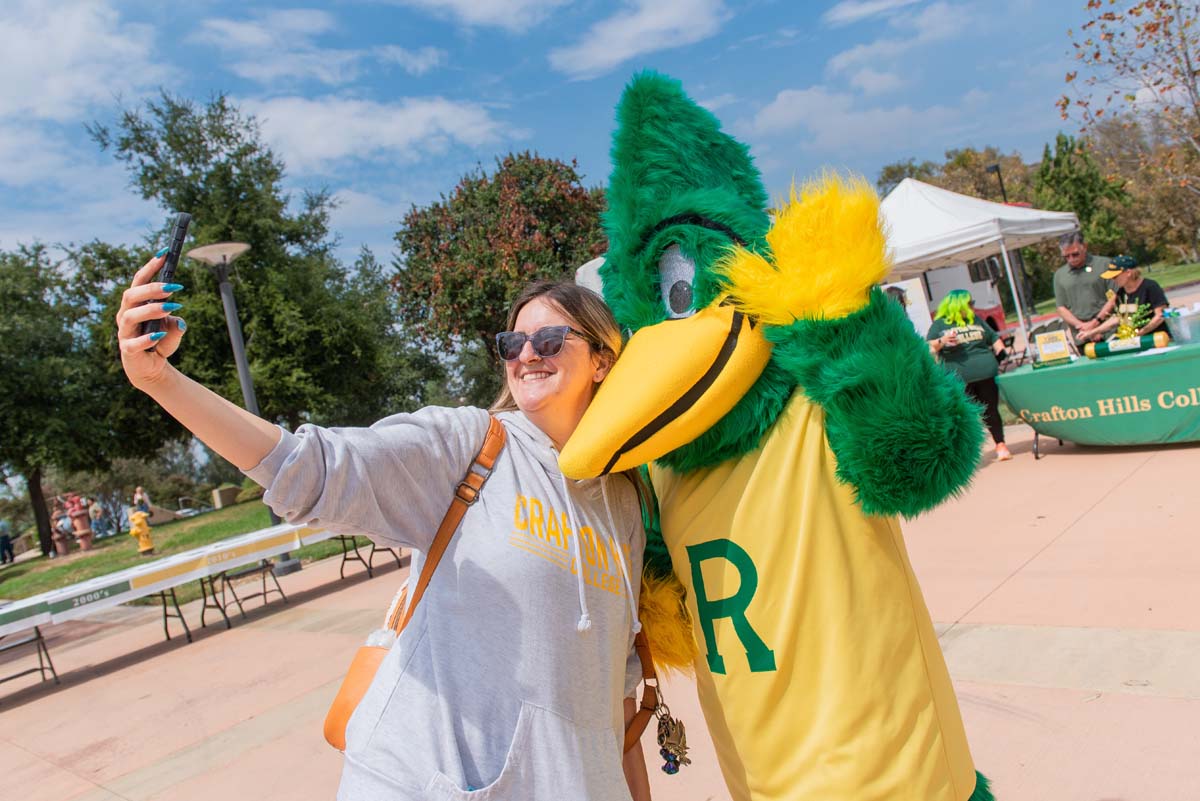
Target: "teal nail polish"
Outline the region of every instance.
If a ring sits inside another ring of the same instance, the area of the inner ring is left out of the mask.
[[[176,292],[185,288],[182,284],[173,283],[163,284],[162,290],[171,293]]]
[[[160,332],[151,333],[150,338],[151,342],[157,342],[162,339],[167,335],[166,332]]]
[[[155,258],[161,257],[167,254],[169,247],[164,247],[155,254]]]
[[[177,327],[181,332],[186,330],[187,326],[186,322],[182,319],[177,320]]]
[[[181,308],[183,304],[175,302],[168,302],[162,304],[162,309],[167,312],[172,312]]]

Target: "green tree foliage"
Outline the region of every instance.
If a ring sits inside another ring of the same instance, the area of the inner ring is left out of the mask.
[[[102,399],[91,381],[79,326],[84,312],[67,300],[67,282],[45,247],[37,244],[0,254],[0,363],[4,366],[0,373],[0,461],[6,474],[18,474],[25,479],[44,554],[51,549],[50,525],[42,490],[43,472],[50,466],[74,469],[90,466],[94,458],[93,444],[105,436],[97,411]]]
[[[1110,252],[1124,241],[1125,233],[1119,223],[1117,209],[1131,202],[1119,179],[1105,175],[1085,144],[1078,143],[1074,138],[1061,133],[1056,138],[1053,153],[1048,143],[1035,175],[1033,197],[1035,206],[1050,210],[1074,211],[1079,219],[1081,230],[1090,247],[1101,253]]]
[[[917,162],[913,157],[908,159],[888,164],[881,168],[876,184],[877,190],[881,196],[885,196],[889,193],[906,178],[913,178],[930,184],[938,171],[938,165],[930,161]]]
[[[1031,168],[1017,153],[1005,154],[995,147],[988,146],[981,149],[963,148],[946,150],[943,163],[928,161],[918,162],[912,158],[884,165],[875,183],[881,194],[886,195],[905,178],[911,177],[954,192],[997,202],[1026,202],[1031,200]],[[996,173],[987,171],[993,165],[999,166],[1004,185],[1003,193]]]
[[[584,187],[576,165],[527,153],[505,155],[490,174],[480,168],[463,177],[453,192],[428,206],[411,208],[395,236],[398,249],[396,286],[403,323],[418,334],[425,343],[459,351],[469,346],[467,401],[486,404],[498,384],[494,367],[478,372],[475,358],[490,348],[492,335],[503,327],[508,305],[524,286],[535,279],[570,277],[578,266],[605,251],[600,221],[604,198],[600,189]]]
[[[348,270],[335,259],[328,218],[334,203],[326,191],[306,193],[294,206],[282,187],[284,164],[262,141],[257,123],[219,95],[203,106],[165,94],[139,108],[124,110],[115,128],[96,124],[89,128],[94,139],[128,166],[133,184],[144,198],[157,200],[165,211],[190,211],[194,219],[187,247],[223,241],[247,242],[252,248],[235,262],[233,282],[252,376],[262,416],[294,427],[307,420],[344,423],[363,422],[419,404],[427,382],[436,376],[437,363],[409,347],[395,327],[387,276],[371,258]],[[177,360],[182,371],[237,403],[242,400],[216,280],[204,266],[184,258],[177,280],[188,288],[177,295],[189,327]],[[106,259],[97,278],[107,299],[103,316],[110,320],[122,284],[142,260],[121,265]]]

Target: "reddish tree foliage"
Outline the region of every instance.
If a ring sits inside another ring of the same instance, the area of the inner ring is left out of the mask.
[[[604,252],[606,243],[599,222],[604,203],[602,189],[583,187],[575,162],[567,163],[524,152],[499,159],[493,175],[479,169],[463,177],[452,193],[427,207],[410,209],[396,235],[398,275],[394,281],[405,325],[427,342],[453,348],[480,339],[490,345],[492,335],[503,328],[508,305],[526,284],[535,279],[570,277],[577,266]]]
[[[1079,32],[1069,32],[1080,70],[1067,73],[1066,81],[1074,95],[1064,94],[1057,103],[1064,119],[1075,115],[1088,133],[1107,117],[1120,116],[1127,125],[1158,132],[1162,144],[1138,167],[1158,173],[1161,179],[1200,197],[1200,5],[1186,0],[1142,0],[1130,3],[1118,3],[1113,0],[1088,0],[1087,17]]]

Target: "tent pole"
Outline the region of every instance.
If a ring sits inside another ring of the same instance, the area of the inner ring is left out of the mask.
[[[1020,295],[1017,289],[1007,249],[1002,238],[1000,240],[1001,251],[1012,296],[1018,318],[1019,325],[1022,331],[1026,356],[1032,363],[1032,355],[1031,344],[1029,340],[1029,328],[1026,323],[1022,308]]]

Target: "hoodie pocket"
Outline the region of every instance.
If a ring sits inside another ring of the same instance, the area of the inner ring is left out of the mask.
[[[440,771],[435,771],[427,784],[426,791],[428,799],[442,801],[501,801],[526,797],[522,791],[533,783],[530,772],[528,743],[535,718],[541,711],[536,707],[522,703],[513,735],[501,771],[493,782],[481,788],[462,788],[452,779]]]

